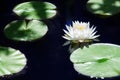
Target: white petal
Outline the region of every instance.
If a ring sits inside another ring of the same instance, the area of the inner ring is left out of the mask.
[[[96,31],[90,35],[92,37],[98,32]]]
[[[90,22],[87,23],[87,28],[90,28]]]
[[[96,27],[93,26],[90,28],[91,34],[95,31]]]
[[[66,33],[67,36],[64,36],[62,37],[68,40],[78,40],[80,42],[84,42],[84,40],[89,39],[94,39],[100,36],[101,35],[94,35],[98,32],[94,30],[97,28],[93,26],[90,28],[90,22],[82,22],[76,21],[72,21],[72,27],[71,25],[69,26],[66,25],[67,30],[63,30],[65,29],[62,30]],[[78,29],[79,25],[80,26],[86,27],[82,30]]]
[[[72,26],[75,26],[76,25],[75,22],[72,22]]]
[[[70,33],[71,30],[69,26],[67,24],[66,26],[67,29]]]
[[[94,39],[100,36],[101,35],[96,35],[92,37]]]
[[[72,35],[70,36],[74,36],[74,31],[73,27],[70,26],[70,32],[68,32]]]
[[[62,36],[64,39],[71,40],[71,38],[64,36]]]
[[[63,30],[67,35],[71,37],[70,33],[67,31],[63,29]]]

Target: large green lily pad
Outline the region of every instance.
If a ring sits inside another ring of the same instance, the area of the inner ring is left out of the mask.
[[[92,77],[102,78],[113,77],[120,76],[120,46],[112,44],[104,43],[96,43],[98,44],[93,44],[88,47],[90,48],[85,47],[82,49],[80,48],[76,50],[71,54],[70,59],[73,63],[75,70],[81,74]]]
[[[114,15],[118,13],[120,13],[120,0],[89,0],[87,3],[87,9],[94,14],[104,15],[105,17],[105,15],[108,16]]]
[[[7,38],[18,41],[31,41],[41,38],[47,33],[48,29],[47,25],[46,24],[42,22],[37,20],[33,20],[29,22],[28,23],[23,20],[17,20],[15,21],[14,21],[10,23],[5,27],[4,32]]]
[[[24,68],[26,64],[26,60],[27,62],[25,55],[24,57],[24,53],[23,55],[19,50],[16,50],[12,48],[7,47],[9,48],[5,47],[1,47],[0,45],[0,76],[11,75],[15,73],[17,73],[24,69]]]
[[[13,10],[16,14],[26,19],[31,19],[29,20],[33,19],[37,19],[41,20],[50,18],[56,15],[57,11],[56,13],[56,6],[51,3],[47,2],[33,1],[29,2],[25,2],[17,5]]]

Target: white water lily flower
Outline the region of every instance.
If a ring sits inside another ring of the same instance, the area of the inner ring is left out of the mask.
[[[95,39],[101,35],[94,35],[98,32],[94,30],[97,28],[93,26],[90,28],[90,23],[88,22],[84,22],[74,21],[76,22],[72,22],[72,26],[70,25],[71,26],[66,25],[67,30],[63,29],[64,33],[65,31],[65,36],[64,34],[63,38],[74,42],[81,42],[79,43],[86,42],[90,42],[94,40],[97,40]]]

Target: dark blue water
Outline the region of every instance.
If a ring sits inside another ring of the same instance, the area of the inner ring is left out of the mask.
[[[71,24],[71,21],[77,20],[82,21],[88,22],[89,21],[91,22],[91,26],[92,25],[98,26],[97,27],[98,34],[100,34],[100,42],[104,42],[108,43],[119,44],[120,46],[120,14],[114,16],[106,19],[100,18],[94,15],[87,11],[85,5],[87,0],[44,0],[42,1],[47,1],[52,3],[56,5],[58,8],[58,14],[54,18],[45,21],[47,24],[49,28],[49,30],[47,34],[43,38],[33,42],[17,42],[7,39],[3,33],[3,28],[4,30],[5,25],[14,20],[19,19],[12,11],[15,5],[27,1],[31,1],[29,0],[9,0],[7,1],[5,0],[0,2],[1,11],[0,12],[0,45],[2,46],[11,47],[17,49],[18,49],[25,54],[28,60],[25,70],[19,74],[14,76],[10,76],[9,78],[1,78],[0,80],[46,80],[97,80],[94,78],[92,79],[86,76],[78,74],[73,68],[73,66],[69,59],[70,54],[68,50],[68,46],[64,47],[62,45],[65,41],[61,36],[64,34],[62,30],[64,27],[65,29],[65,24]],[[106,80],[115,80],[120,79],[120,77],[115,77],[117,78],[113,78],[105,79]]]

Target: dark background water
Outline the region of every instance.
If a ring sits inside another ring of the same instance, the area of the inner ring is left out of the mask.
[[[97,27],[98,34],[100,34],[100,42],[111,43],[120,45],[120,14],[107,18],[100,18],[94,15],[87,11],[85,5],[87,0],[44,0],[42,1],[47,1],[52,3],[56,5],[58,9],[58,13],[55,17],[51,19],[46,21],[47,24],[49,28],[49,30],[48,32],[43,38],[33,42],[17,42],[10,40],[6,38],[3,32],[5,25],[14,20],[18,19],[18,18],[12,11],[13,8],[18,4],[27,1],[31,1],[29,0],[1,0],[0,3],[0,9],[1,7],[0,16],[0,46],[12,47],[13,48],[18,49],[25,54],[28,60],[27,65],[25,69],[21,74],[16,75],[9,78],[0,78],[0,80],[46,80],[95,80],[94,78],[92,79],[88,77],[77,73],[73,68],[73,66],[69,59],[70,54],[68,50],[68,46],[64,47],[61,45],[67,40],[64,40],[61,36],[65,33],[61,30],[64,28],[65,28],[65,24],[71,24],[71,21],[75,21],[76,20],[88,22],[89,21],[91,22],[91,26],[92,25],[98,26]],[[115,80],[120,79],[120,77],[115,77],[117,78],[110,78],[105,80]],[[40,0],[36,0],[38,1]]]

